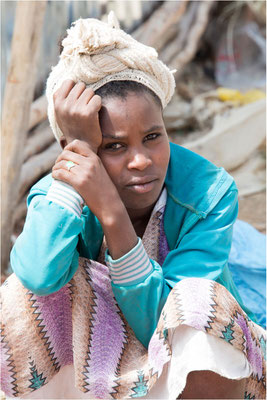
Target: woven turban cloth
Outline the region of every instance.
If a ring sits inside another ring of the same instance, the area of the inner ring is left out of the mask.
[[[150,89],[159,97],[164,108],[170,100],[173,94],[175,86],[175,81],[172,73],[167,66],[158,59],[158,54],[154,48],[141,44],[128,34],[119,28],[119,24],[113,12],[108,15],[108,23],[90,18],[77,20],[67,32],[67,36],[62,42],[63,49],[58,64],[52,70],[48,78],[46,92],[48,100],[48,117],[53,132],[57,140],[63,135],[56,122],[54,109],[53,96],[54,92],[60,87],[64,80],[71,79],[75,82],[81,81],[94,90],[96,90],[110,81],[125,80],[137,81]]]

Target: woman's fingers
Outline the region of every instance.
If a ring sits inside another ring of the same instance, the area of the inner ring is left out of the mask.
[[[58,168],[60,169],[53,168],[52,171],[52,177],[57,180],[63,181],[63,182],[67,183],[72,186],[75,187],[75,183],[77,179],[77,177],[74,171],[69,171],[63,168]]]
[[[72,162],[69,160],[63,160],[56,162],[57,163],[53,166],[52,171],[53,171],[61,169],[65,170],[70,171],[75,168],[76,168],[77,171],[77,166],[79,166],[79,164],[73,162],[74,164],[74,166],[69,167],[69,163]]]
[[[72,80],[69,79],[64,81],[59,89],[55,92],[53,96],[55,102],[56,99],[63,99],[67,98],[69,94],[75,85],[75,82]]]
[[[52,170],[65,170],[88,176],[100,165],[100,161],[98,157],[90,148],[88,144],[78,140],[75,140],[68,145],[67,145],[63,151],[58,157]],[[74,167],[71,163],[75,163]]]
[[[69,161],[71,161],[77,164],[81,164],[84,156],[88,156],[88,153],[84,154],[80,154],[79,152],[74,152],[69,149],[66,149],[67,145],[62,152],[58,157],[56,160],[56,163],[62,160]]]
[[[87,104],[91,108],[93,112],[99,112],[102,106],[102,101],[100,96],[98,95],[94,95]]]
[[[67,80],[62,83],[62,84],[60,88],[56,91],[54,95],[54,99],[56,99],[61,100],[66,99],[70,102],[77,101],[79,98],[79,103],[86,104],[88,104],[91,99],[94,95],[94,91],[90,88],[87,88],[84,82],[79,82],[75,83],[75,82],[71,80]]]
[[[58,92],[56,92],[54,99],[55,112],[56,120],[67,142],[71,142],[75,137],[88,143],[87,150],[85,147],[80,150],[80,145],[78,146],[71,145],[70,150],[86,156],[90,150],[90,149],[96,153],[102,141],[102,136],[99,121],[99,117],[98,113],[102,104],[100,96],[94,94],[94,91],[90,88],[86,88],[86,85],[82,82],[75,83],[70,80],[66,80],[62,85]]]
[[[82,95],[86,89],[86,87],[85,83],[81,82],[77,82],[73,88],[71,90],[68,96],[68,98],[70,101],[74,101],[80,98],[81,94]]]
[[[89,88],[86,88],[86,87],[85,83],[81,82],[76,83],[72,80],[68,79],[63,82],[61,86],[54,94],[54,102],[57,101],[67,100],[72,103],[73,102],[78,100],[86,91],[85,96],[87,100],[84,104],[85,104],[89,101],[88,97],[91,98],[94,94],[93,90]]]
[[[78,103],[83,105],[87,105],[93,97],[94,95],[94,91],[90,88],[85,88],[85,89],[81,94],[79,97],[78,102]]]
[[[73,154],[78,153],[76,154],[85,157],[94,156],[95,154],[92,150],[89,144],[89,143],[86,142],[82,140],[74,139],[76,140],[71,141],[64,149],[60,156],[65,157],[65,156],[64,152],[67,151]],[[71,158],[71,154],[66,156],[70,156]],[[71,160],[75,162],[75,161],[71,159]]]
[[[83,163],[79,164],[74,162],[75,157],[69,157],[72,159],[64,159],[57,161],[52,169],[52,178],[63,181],[71,185],[80,193],[82,197],[87,195],[88,190],[92,189],[92,185],[95,191],[96,182],[101,181],[101,176],[103,172],[103,168],[100,159],[93,153],[93,157],[81,157]],[[95,177],[98,176],[98,179]]]

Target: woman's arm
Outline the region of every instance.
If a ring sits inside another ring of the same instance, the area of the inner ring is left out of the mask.
[[[11,264],[14,271],[25,286],[40,295],[49,294],[61,288],[71,279],[77,268],[79,255],[77,249],[78,237],[82,230],[83,222],[80,217],[83,201],[99,221],[105,234],[112,257],[117,258],[126,253],[137,243],[137,238],[127,212],[115,187],[96,153],[98,148],[102,141],[102,136],[98,119],[98,112],[101,106],[101,100],[99,96],[95,96],[92,90],[85,90],[85,85],[81,83],[76,85],[71,81],[66,81],[54,97],[56,113],[56,117],[68,143],[56,161],[52,174],[54,181],[47,194],[35,192],[34,196],[30,193],[28,212],[23,232],[17,240],[11,254]],[[68,171],[67,161],[75,162],[75,167]],[[73,139],[75,137],[81,137],[89,140]]]
[[[77,194],[72,204],[71,195],[71,188],[67,189],[70,194],[64,196],[65,203],[56,202],[53,196],[55,189],[52,184],[49,189],[42,190],[42,181],[46,180],[50,177],[46,177],[39,183],[32,188],[28,197],[28,211],[23,231],[16,241],[11,252],[11,266],[14,271],[25,287],[31,290],[38,295],[46,295],[58,290],[63,286],[71,279],[78,267],[78,259],[79,255],[77,249],[78,237],[82,230],[83,222],[80,216],[82,209],[81,203],[79,202]],[[73,204],[75,210],[66,205]]]
[[[156,327],[162,309],[171,290],[180,280],[190,277],[197,277],[215,280],[223,285],[232,293],[243,308],[245,308],[234,285],[228,269],[227,262],[231,246],[232,232],[233,224],[237,216],[238,209],[237,198],[237,190],[231,187],[214,209],[206,218],[198,222],[183,238],[177,248],[171,251],[166,258],[162,268],[154,261],[150,259],[153,269],[150,274],[141,279],[122,284],[112,284],[114,294],[125,317],[140,341],[147,346]],[[123,272],[127,275],[127,264]]]

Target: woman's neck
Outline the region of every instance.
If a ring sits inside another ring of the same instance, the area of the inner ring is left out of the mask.
[[[128,209],[127,210],[134,228],[137,235],[137,236],[142,237],[145,231],[147,225],[149,221],[152,211],[154,207],[154,203],[153,205],[145,209],[138,210]]]

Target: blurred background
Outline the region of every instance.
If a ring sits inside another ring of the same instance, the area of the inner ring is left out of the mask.
[[[123,29],[145,44],[155,47],[160,57],[171,69],[175,69],[176,89],[174,97],[163,113],[170,140],[194,151],[227,170],[235,179],[239,190],[239,219],[249,222],[260,232],[266,233],[265,219],[266,215],[265,174],[266,159],[265,118],[266,56],[266,1],[117,1],[99,0],[92,1],[1,1],[1,47],[2,153],[2,281],[10,274],[9,257],[10,248],[22,230],[26,214],[26,197],[31,186],[50,171],[60,150],[50,130],[46,112],[45,83],[52,66],[57,63],[60,49],[59,44],[72,22],[81,17],[106,19],[110,10],[114,11]]]

